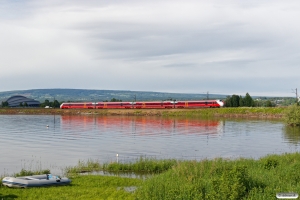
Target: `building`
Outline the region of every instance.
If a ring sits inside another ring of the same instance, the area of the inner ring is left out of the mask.
[[[7,102],[9,107],[20,107],[20,104],[24,105],[26,103],[28,107],[38,107],[40,106],[40,102],[33,99],[28,98],[24,96],[18,95],[14,95],[16,96],[13,96],[7,99],[6,102]]]

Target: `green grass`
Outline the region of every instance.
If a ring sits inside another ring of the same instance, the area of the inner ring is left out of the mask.
[[[269,155],[257,160],[244,158],[233,160],[217,158],[219,159],[196,161],[177,161],[171,160],[163,172],[144,179],[118,177],[94,175],[83,175],[73,174],[68,176],[72,181],[71,185],[66,186],[42,188],[15,189],[0,187],[0,199],[105,199],[141,199],[145,200],[150,199],[186,199],[230,199],[234,200],[247,199],[259,200],[262,199],[276,199],[276,193],[283,192],[296,192],[300,193],[300,152],[280,155]],[[149,165],[144,165],[145,160],[156,168],[160,168],[162,163],[160,160],[140,158],[136,161],[140,167],[132,168],[133,171],[137,173],[141,170],[147,169]],[[79,166],[93,165],[94,161],[83,162],[81,160]],[[127,191],[126,187],[136,187],[137,189],[133,192]],[[118,168],[123,168],[121,163]]]
[[[134,193],[126,191],[126,187],[141,185],[142,180],[129,178],[114,177],[100,176],[86,175],[84,176],[79,176],[71,177],[72,183],[67,186],[50,187],[32,188],[24,189],[8,188],[1,186],[0,189],[0,199],[6,200],[11,199],[41,200],[62,200],[60,199],[69,200],[87,200],[110,199],[134,199]]]
[[[170,170],[147,180],[143,184],[136,192],[137,199],[237,199],[276,199],[275,195],[279,192],[300,192],[300,153],[294,153],[296,154],[274,155],[267,156],[258,160],[248,159],[228,160],[224,159],[206,160],[200,162],[192,161],[187,161],[181,162]]]
[[[162,113],[163,116],[189,116],[210,117],[225,117],[239,115],[239,117],[243,117],[241,116],[248,117],[258,117],[275,116],[282,117],[284,116],[286,112],[285,113],[286,108],[282,107],[241,107],[235,108],[226,107],[222,108],[200,109],[190,109],[192,110],[187,109],[171,110],[173,111],[164,110]]]
[[[67,174],[71,174],[83,172],[101,171],[114,172],[125,172],[146,173],[160,173],[166,171],[176,164],[178,160],[172,159],[164,159],[160,160],[152,158],[140,157],[141,158],[137,159],[133,162],[129,162],[125,163],[117,162],[105,163],[101,165],[96,159],[96,161],[92,160],[84,161],[79,161],[77,165],[75,166],[67,167],[65,171],[66,171]]]

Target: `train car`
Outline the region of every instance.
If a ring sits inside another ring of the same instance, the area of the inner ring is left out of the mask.
[[[123,109],[146,109],[144,108],[151,109],[158,109],[179,108],[217,108],[225,106],[222,100],[200,100],[198,101],[160,101],[138,102],[89,102],[73,103],[69,102],[67,103],[62,103],[60,107],[62,109]]]

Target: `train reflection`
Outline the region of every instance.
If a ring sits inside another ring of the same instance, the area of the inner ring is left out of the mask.
[[[78,130],[83,129],[86,131],[89,130],[94,130],[96,129],[100,131],[106,132],[106,130],[117,130],[125,134],[133,134],[141,136],[172,135],[172,134],[189,135],[206,135],[217,136],[223,132],[223,125],[222,121],[217,120],[213,119],[202,119],[180,118],[147,117],[118,116],[61,116],[61,127],[64,129]]]

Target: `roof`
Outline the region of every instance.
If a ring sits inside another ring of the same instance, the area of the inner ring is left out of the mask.
[[[28,98],[24,96],[18,95],[14,95],[16,96],[13,96],[7,99],[6,102],[8,102],[9,107],[19,107],[21,103],[23,103],[21,104],[28,103],[26,104],[30,107],[39,107],[40,103],[40,102],[33,99]]]

